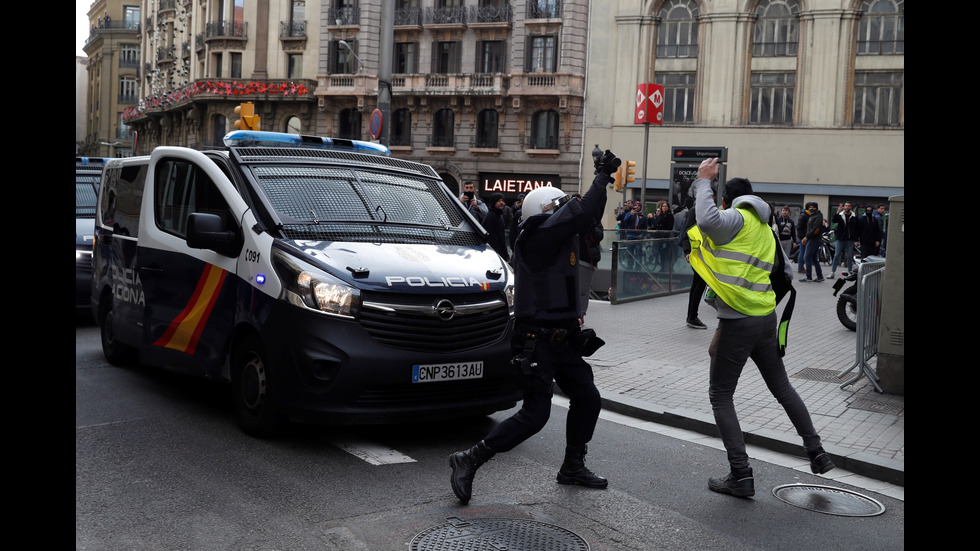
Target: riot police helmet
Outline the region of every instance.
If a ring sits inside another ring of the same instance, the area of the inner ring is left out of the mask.
[[[545,186],[534,189],[526,195],[522,204],[522,222],[534,216],[542,214],[549,215],[553,213],[568,201],[569,197],[559,188],[551,186]]]

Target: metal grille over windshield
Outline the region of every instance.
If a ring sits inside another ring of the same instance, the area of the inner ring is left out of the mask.
[[[466,223],[458,207],[451,203],[452,199],[440,189],[438,181],[368,171],[334,167],[256,165],[252,172],[281,219],[286,238],[316,240],[471,245],[479,242],[470,225]]]

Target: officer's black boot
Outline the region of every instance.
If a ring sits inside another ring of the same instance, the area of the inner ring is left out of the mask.
[[[481,440],[478,444],[467,450],[451,454],[449,461],[452,469],[451,484],[454,493],[461,503],[466,504],[470,500],[472,491],[472,484],[476,470],[496,454]]]
[[[565,459],[557,475],[557,481],[561,484],[575,484],[585,486],[591,488],[606,488],[608,484],[608,480],[590,471],[584,464],[584,458],[587,452],[587,445],[575,446],[570,445],[566,447]]]

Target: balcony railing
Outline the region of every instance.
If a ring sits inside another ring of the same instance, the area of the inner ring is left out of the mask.
[[[359,21],[360,9],[356,7],[342,7],[340,8],[329,8],[327,11],[327,25],[358,25]]]
[[[221,21],[215,21],[206,23],[205,38],[207,39],[221,37],[228,37],[245,38],[247,35],[247,22]]]
[[[293,22],[280,22],[280,37],[282,38],[297,37],[295,38],[306,37],[306,21],[297,21]]]
[[[527,2],[527,8],[526,17],[529,19],[560,19],[562,16],[562,4],[561,0],[536,1],[532,0]]]
[[[487,95],[505,95],[511,78],[500,74],[409,74],[393,77],[391,82],[393,89],[418,95],[466,95],[470,94]]]
[[[172,46],[168,47],[161,47],[157,48],[156,53],[156,58],[157,62],[173,62],[175,58],[175,48]]]
[[[424,23],[427,25],[438,24],[466,24],[466,11],[464,7],[439,7],[437,8],[426,8],[425,11]]]
[[[480,137],[474,136],[470,138],[470,148],[489,149],[494,149],[499,148],[499,141],[497,136],[492,136]]]
[[[420,26],[422,21],[421,10],[418,8],[407,8],[405,9],[396,9],[394,15],[394,26]]]
[[[136,94],[119,94],[117,98],[119,104],[134,104],[138,102],[138,98]]]
[[[426,147],[455,147],[455,136],[430,136],[432,135],[426,137]]]
[[[494,6],[490,5],[484,6],[472,6],[469,8],[468,21],[471,24],[486,23],[511,23],[511,10],[509,5]]]

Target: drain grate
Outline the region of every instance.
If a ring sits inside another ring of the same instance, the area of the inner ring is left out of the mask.
[[[589,551],[590,547],[582,538],[570,531],[558,526],[527,519],[505,518],[481,518],[464,520],[454,517],[449,517],[447,523],[427,529],[414,537],[410,547],[410,551],[501,551],[505,550],[564,551]]]
[[[877,413],[896,415],[900,415],[904,408],[904,403],[889,402],[863,397],[859,397],[852,401],[848,406],[850,408]]]
[[[776,486],[772,492],[774,496],[788,504],[805,509],[822,513],[841,516],[858,517],[864,517],[880,515],[885,511],[885,507],[879,502],[861,494],[838,488],[818,485],[798,484]]]
[[[814,381],[821,382],[840,383],[842,379],[838,378],[839,371],[813,368],[805,368],[791,376],[794,378],[799,378]]]

